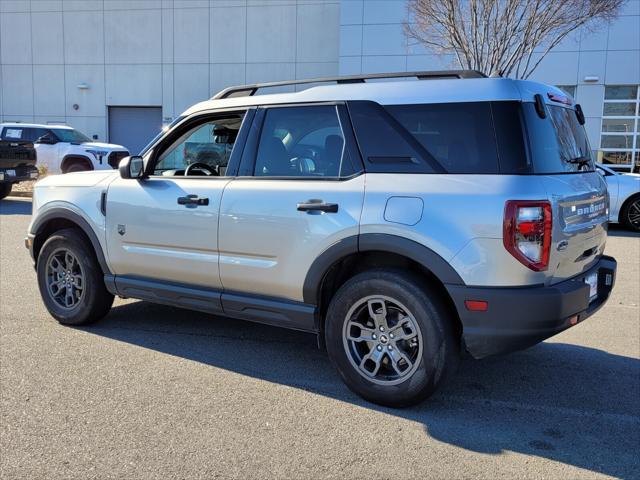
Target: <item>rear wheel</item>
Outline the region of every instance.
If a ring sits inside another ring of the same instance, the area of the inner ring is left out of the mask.
[[[104,317],[111,308],[114,298],[107,290],[104,284],[103,275],[92,248],[80,233],[73,229],[66,229],[55,233],[46,240],[38,257],[37,268],[38,284],[42,298],[50,314],[62,324],[79,325],[90,323]]]
[[[446,308],[420,278],[403,272],[389,269],[379,269],[358,274],[343,285],[332,299],[327,313],[326,332],[327,349],[332,362],[349,388],[369,401],[388,406],[400,407],[414,404],[430,396],[436,389],[447,373],[455,369],[459,358],[458,342],[453,333],[452,320]]]
[[[1,184],[0,185],[0,199],[3,199],[9,195],[12,189],[12,183],[3,183]]]
[[[629,199],[623,206],[620,213],[620,217],[621,223],[623,223],[625,227],[636,232],[640,232],[640,195],[635,195]]]

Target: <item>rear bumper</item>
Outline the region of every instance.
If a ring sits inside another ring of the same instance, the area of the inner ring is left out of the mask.
[[[614,285],[617,265],[613,257],[603,256],[592,268],[578,276],[566,281],[547,287],[489,288],[446,285],[454,302],[463,326],[463,337],[468,351],[476,358],[523,349],[540,342],[584,320],[593,314],[606,303]],[[595,271],[598,275],[598,286],[597,295],[590,303],[589,298],[590,288],[584,279]],[[482,300],[488,302],[488,311],[469,311],[465,306],[466,300]]]

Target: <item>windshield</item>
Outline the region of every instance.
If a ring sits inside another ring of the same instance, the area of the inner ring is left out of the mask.
[[[529,141],[536,173],[549,174],[594,171],[595,167],[585,129],[578,121],[575,110],[559,106],[547,105],[548,116],[543,119],[538,116],[533,103],[523,103],[523,110],[529,136]]]
[[[80,144],[80,143],[91,142],[92,140],[85,135],[78,131],[73,129],[63,129],[61,128],[57,129],[53,128],[51,130],[60,141],[64,142]]]

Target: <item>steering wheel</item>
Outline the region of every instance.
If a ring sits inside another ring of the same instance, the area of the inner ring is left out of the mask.
[[[207,164],[200,162],[196,162],[187,166],[184,172],[184,176],[188,176],[192,170],[197,169],[202,171],[209,172],[207,176],[219,176],[218,172],[214,168]]]

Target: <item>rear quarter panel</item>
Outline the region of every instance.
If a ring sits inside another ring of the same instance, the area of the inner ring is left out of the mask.
[[[364,205],[361,223],[361,233],[383,233],[405,237],[425,245],[451,264],[467,285],[498,286],[512,286],[542,284],[548,281],[548,272],[534,272],[522,265],[504,249],[502,236],[504,209],[506,200],[547,200],[547,193],[541,178],[537,176],[500,175],[402,174],[367,174]],[[391,197],[418,198],[422,200],[423,210],[419,221],[413,225],[391,221],[384,213]]]

